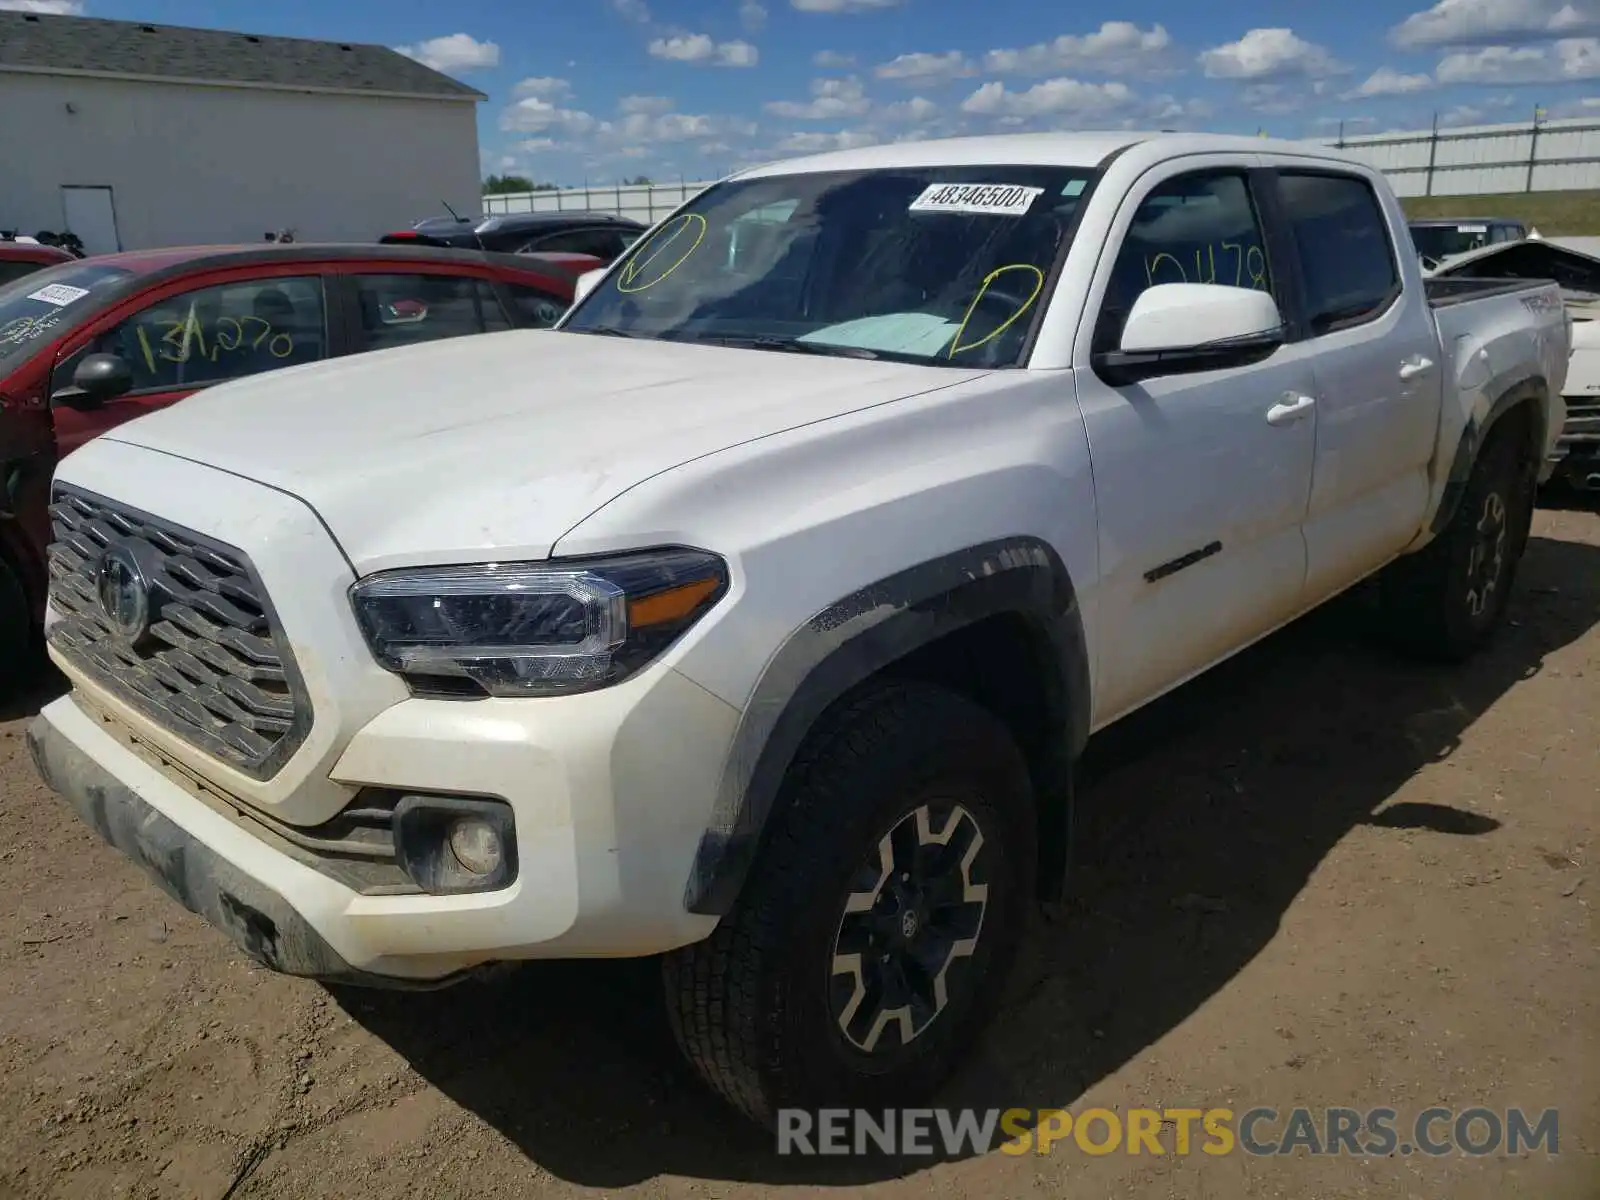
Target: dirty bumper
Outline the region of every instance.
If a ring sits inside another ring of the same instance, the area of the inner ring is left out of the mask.
[[[168,895],[227,934],[255,961],[280,973],[317,978],[325,982],[392,989],[430,989],[454,983],[460,976],[416,982],[372,974],[348,965],[283,896],[245,874],[174,823],[113,777],[42,717],[34,720],[26,734],[31,755],[44,781],[111,845],[143,868]]]

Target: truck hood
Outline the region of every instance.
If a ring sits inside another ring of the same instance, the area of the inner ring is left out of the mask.
[[[206,464],[295,495],[317,511],[359,573],[421,562],[471,561],[486,556],[543,558],[571,527],[626,489],[684,462],[763,436],[981,376],[980,371],[523,329],[454,339],[290,368],[230,383],[117,427],[103,437]]]

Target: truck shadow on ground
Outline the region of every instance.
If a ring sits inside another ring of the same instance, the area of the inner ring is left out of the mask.
[[[0,691],[0,723],[34,717],[41,708],[67,691],[69,686],[66,679],[50,662],[26,664],[25,674],[20,681],[4,679],[4,691]]]
[[[1244,968],[1274,938],[1285,911],[1330,849],[1359,824],[1467,836],[1492,835],[1499,823],[1469,807],[1387,802],[1416,771],[1453,754],[1464,731],[1516,683],[1537,673],[1547,655],[1580,638],[1600,619],[1600,548],[1535,537],[1530,543],[1507,626],[1490,650],[1463,668],[1425,665],[1398,658],[1370,636],[1365,599],[1353,592],[1101,735],[1085,760],[1077,868],[1063,915],[1032,933],[995,1030],[938,1102],[980,1108],[1063,1107],[1177,1026]],[[663,1174],[772,1184],[859,1185],[923,1170],[938,1159],[779,1157],[773,1137],[747,1126],[704,1092],[676,1058],[648,963],[531,964],[497,980],[423,995],[339,992],[338,1000],[362,1024],[400,1052],[440,1091],[499,1130],[544,1170],[583,1186],[619,1188]]]

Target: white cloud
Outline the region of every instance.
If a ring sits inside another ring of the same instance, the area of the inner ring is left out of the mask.
[[[1375,70],[1361,85],[1343,95],[1345,99],[1355,99],[1414,94],[1431,89],[1435,82],[1429,74],[1404,74],[1386,65]]]
[[[1021,49],[996,49],[984,54],[982,62],[985,73],[1005,75],[1046,75],[1058,72],[1091,70],[1100,74],[1137,74],[1157,68],[1166,61],[1173,44],[1166,29],[1158,24],[1145,31],[1128,21],[1106,21],[1097,32],[1084,35],[1066,35]]]
[[[1440,0],[1430,8],[1413,14],[1389,31],[1390,40],[1400,47],[1456,46],[1533,41],[1600,33],[1600,12],[1593,0]]]
[[[906,101],[890,104],[881,110],[880,115],[886,121],[896,123],[919,123],[927,121],[938,113],[939,107],[936,103],[923,97],[916,96]]]
[[[1198,99],[1182,100],[1170,95],[1160,95],[1147,103],[1149,118],[1164,126],[1186,124],[1190,122],[1207,120],[1214,114],[1211,104]]]
[[[1591,96],[1550,106],[1548,115],[1552,117],[1589,117],[1600,111],[1600,97]]]
[[[554,77],[529,77],[519,82],[513,89],[513,95],[517,97],[535,97],[550,99],[569,94],[572,86],[566,79]]]
[[[865,130],[842,130],[835,132],[806,132],[792,134],[780,141],[777,147],[779,151],[793,153],[816,153],[834,150],[846,150],[878,144],[880,140],[877,135]]]
[[[627,95],[618,100],[618,110],[625,114],[652,113],[663,113],[671,110],[675,103],[668,97],[645,95]]]
[[[1198,60],[1207,76],[1215,79],[1260,80],[1295,76],[1315,78],[1338,74],[1344,69],[1324,48],[1300,38],[1287,28],[1257,28],[1249,31],[1237,42],[1222,45],[1203,51]]]
[[[1436,77],[1441,84],[1510,85],[1569,82],[1600,77],[1600,39],[1594,38],[1562,39],[1549,46],[1489,46],[1476,50],[1455,52],[1443,57],[1436,70]]]
[[[972,115],[1029,118],[1049,116],[1102,117],[1127,111],[1136,105],[1137,99],[1132,90],[1120,82],[1088,83],[1068,78],[1060,78],[1043,82],[1021,92],[1008,91],[1001,82],[987,82],[962,101],[961,111]]]
[[[733,136],[749,137],[757,131],[753,123],[722,116],[668,112],[663,114],[635,113],[627,116],[617,125],[617,132],[621,139],[630,143],[651,142],[678,142],[727,138]]]
[[[741,40],[718,43],[706,34],[687,34],[664,38],[658,38],[649,43],[648,52],[653,57],[692,64],[742,68],[755,66],[759,60],[759,52],[755,46]]]
[[[869,111],[871,104],[859,79],[851,77],[842,79],[815,79],[811,84],[812,99],[808,102],[775,101],[765,104],[766,111],[778,117],[799,120],[837,120],[844,117],[862,115]]]
[[[858,13],[897,7],[907,0],[790,0],[791,6],[798,11],[816,13]]]
[[[903,54],[876,67],[874,72],[879,78],[909,83],[939,83],[974,75],[977,71],[961,52],[953,50],[942,54],[920,52]]]
[[[813,65],[825,69],[841,69],[853,66],[856,61],[855,56],[830,50],[822,50],[815,54],[812,59]]]
[[[0,10],[50,15],[82,16],[86,7],[81,0],[0,0]]]
[[[498,66],[500,59],[500,48],[495,42],[479,42],[466,33],[456,33],[426,40],[413,46],[396,47],[398,52],[440,72],[462,72]]]
[[[1309,94],[1299,90],[1292,90],[1281,83],[1256,83],[1246,87],[1238,94],[1238,101],[1245,108],[1264,115],[1284,115],[1297,112],[1303,108]]]
[[[652,14],[645,0],[609,0],[610,6],[613,10],[625,19],[638,24],[649,24],[652,20]]]
[[[759,32],[765,27],[768,16],[768,9],[758,0],[742,0],[739,7],[739,17],[741,25],[745,32],[753,34]]]
[[[563,108],[537,96],[528,96],[507,107],[501,112],[500,127],[505,132],[552,133],[570,137],[582,136],[610,129],[610,125],[583,111]]]

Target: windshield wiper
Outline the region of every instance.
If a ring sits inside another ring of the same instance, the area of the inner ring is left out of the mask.
[[[736,348],[745,348],[863,359],[876,359],[880,357],[877,352],[867,348],[765,336],[752,336],[715,335],[711,336],[698,336],[687,340]]]
[[[611,327],[598,326],[566,330],[572,332],[605,336],[632,338],[646,338],[652,336],[650,335]]]

